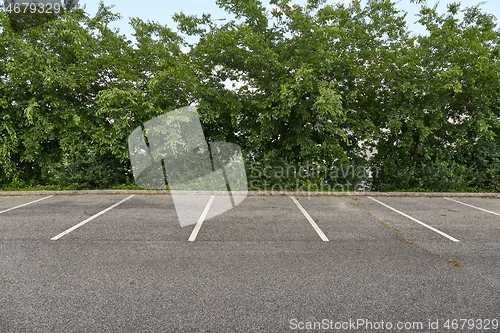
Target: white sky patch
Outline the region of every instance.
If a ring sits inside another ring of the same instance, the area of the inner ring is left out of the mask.
[[[248,81],[244,72],[239,72],[231,71],[231,73],[227,73],[232,76],[232,78],[228,78],[224,81],[222,83],[224,84],[224,88],[227,90],[235,91],[236,92],[240,89],[245,86],[249,88],[247,89],[251,91],[256,91],[257,89],[253,87],[251,87]],[[213,76],[214,75],[218,75],[218,73],[224,70],[222,66],[220,65],[216,65],[212,71]]]
[[[223,83],[225,87],[225,89],[230,90],[238,90],[246,84],[244,81],[239,81],[228,79],[226,79]]]
[[[232,91],[237,92],[243,87],[246,87],[250,92],[254,93],[259,90],[258,89],[250,85],[250,83],[242,78],[238,80],[227,79],[223,82],[225,89]]]
[[[281,10],[275,5],[269,5],[265,7],[268,12],[275,12],[273,11],[281,12]]]

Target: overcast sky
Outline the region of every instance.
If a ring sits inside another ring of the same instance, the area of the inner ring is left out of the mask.
[[[169,27],[175,29],[176,25],[171,18],[174,13],[184,12],[189,15],[200,15],[203,13],[211,13],[213,18],[229,18],[225,12],[217,6],[215,0],[104,0],[105,5],[115,5],[113,11],[121,14],[123,18],[114,24],[123,33],[130,37],[133,31],[130,27],[128,23],[130,17],[138,17],[144,20],[156,21]],[[411,4],[409,0],[399,0],[397,6],[401,9],[409,13],[408,19],[408,23],[413,32],[420,33],[424,31],[418,26],[413,24],[417,19],[415,16],[421,6],[415,4]],[[483,10],[492,14],[500,19],[500,7],[497,0],[461,0],[462,7],[466,7],[476,5],[481,2],[485,2],[482,6]],[[80,0],[79,3],[86,6],[86,11],[92,15],[96,13],[99,4],[99,0]],[[454,1],[450,0],[442,0],[439,5],[440,11],[444,12],[446,9],[446,4]],[[432,0],[426,0],[429,5],[435,4],[438,1]],[[328,0],[328,3],[332,4],[340,1],[336,0]],[[305,3],[307,0],[294,0],[298,3]],[[266,6],[269,0],[264,0],[263,2]],[[344,0],[341,2],[347,2],[351,0]]]

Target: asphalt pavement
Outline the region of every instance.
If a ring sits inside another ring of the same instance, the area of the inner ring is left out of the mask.
[[[459,194],[416,195],[369,193],[350,195],[250,195],[238,206],[221,214],[186,227],[180,226],[171,194],[155,192],[69,192],[0,193],[0,332],[357,332],[500,332],[500,199],[497,195],[487,196]]]

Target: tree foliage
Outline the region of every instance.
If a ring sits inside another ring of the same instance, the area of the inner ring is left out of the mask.
[[[353,190],[359,184],[381,190],[477,190],[498,191],[500,187],[499,34],[495,18],[478,7],[463,8],[457,3],[450,3],[445,14],[423,1],[413,1],[421,5],[419,20],[427,32],[420,35],[412,34],[406,23],[406,15],[391,0],[352,1],[348,4],[311,0],[301,6],[286,0],[270,0],[271,8],[253,0],[217,0],[217,4],[235,19],[222,24],[216,23],[207,13],[198,18],[181,13],[174,15],[178,31],[160,24],[135,18],[129,22],[134,29],[135,44],[108,25],[120,16],[102,3],[96,15],[90,16],[77,6],[67,6],[58,17],[38,17],[36,24],[13,20],[0,10],[0,182],[3,186],[56,185],[84,188],[110,187],[131,182],[126,138],[132,130],[151,118],[186,105],[197,105],[208,141],[227,141],[241,145],[254,189],[270,185],[296,188],[313,185],[317,188]],[[197,44],[187,44],[185,36],[197,37]]]

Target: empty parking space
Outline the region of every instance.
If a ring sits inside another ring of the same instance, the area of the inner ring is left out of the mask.
[[[384,241],[393,238],[393,234],[387,232],[378,220],[367,212],[359,208],[358,199],[345,197],[303,197],[298,200],[328,237],[330,241],[352,241],[371,240]]]
[[[249,196],[242,203],[235,208],[222,214],[205,221],[197,236],[196,241],[323,241],[304,215],[289,197],[269,197]]]
[[[135,196],[131,195],[123,199],[116,203],[95,214],[81,222],[68,229],[50,239],[52,240],[58,240],[68,234],[81,227],[109,211]]]
[[[0,239],[10,240],[21,239],[49,239],[58,234],[68,229],[126,197],[123,195],[87,195],[83,196],[55,196],[47,200],[34,204],[25,206],[15,210],[10,211],[0,215]]]
[[[413,198],[387,197],[374,197],[378,202],[366,197],[358,199],[360,208],[368,212],[378,219],[380,222],[401,234],[409,241],[415,241],[428,240],[440,242],[449,242],[456,243],[452,239],[461,240],[448,229],[452,226],[433,223],[427,219],[428,216],[422,216],[422,212],[429,211],[433,211],[419,200],[429,199],[427,198],[418,198],[418,201]],[[382,203],[390,207],[383,206]],[[438,209],[443,208],[440,205]],[[408,215],[406,216],[402,215],[401,213]]]
[[[462,241],[482,241],[495,240],[500,234],[500,225],[498,222],[500,217],[466,206],[451,201],[444,198],[435,197],[435,198],[396,198],[378,198],[383,202],[417,219]]]
[[[0,196],[0,215],[29,205],[34,204],[47,199],[50,199],[53,195],[47,196]]]
[[[500,198],[477,198],[471,197],[473,198],[465,197],[449,197],[449,198],[465,203],[469,204],[489,210],[498,213],[500,213]]]
[[[448,200],[457,204],[465,206],[479,210],[500,217],[500,200],[496,199],[491,199],[485,198],[481,199],[475,198],[445,198]],[[500,218],[499,221],[500,223]]]
[[[145,195],[137,195],[115,207],[111,210],[89,222],[89,223],[75,230],[60,239],[97,240],[152,241],[182,241],[187,240],[191,231],[194,226],[181,227],[178,221],[174,205],[171,196],[167,195],[159,195],[155,196]]]
[[[410,215],[394,207],[374,198],[369,196],[367,198],[381,205],[386,208],[391,210],[404,217],[414,222],[427,229],[444,237],[451,241],[456,243],[460,242],[458,239],[452,236],[448,233],[444,232],[436,227],[424,222],[420,219]]]
[[[366,202],[367,198],[362,199],[365,209],[370,210],[377,216],[399,232],[406,240],[431,254],[446,258],[463,269],[474,275],[475,279],[483,281],[496,290],[500,290],[500,267],[497,263],[500,250],[499,236],[500,232],[499,217],[440,197],[430,198],[408,198],[387,197],[379,199],[405,213],[460,239],[460,243],[453,243],[442,237],[436,237],[434,233],[416,224],[411,225],[412,220],[402,219],[389,210],[381,211],[379,207],[373,206],[371,202]],[[470,200],[466,198],[453,198],[458,201],[472,202],[479,207],[485,207],[487,203],[495,203],[494,199],[478,199]],[[495,202],[500,202],[497,198]]]
[[[324,233],[319,227],[315,221],[314,221],[310,215],[303,207],[299,200],[293,196],[289,196],[309,222],[318,235],[322,240],[323,241],[329,241],[325,234]]]

